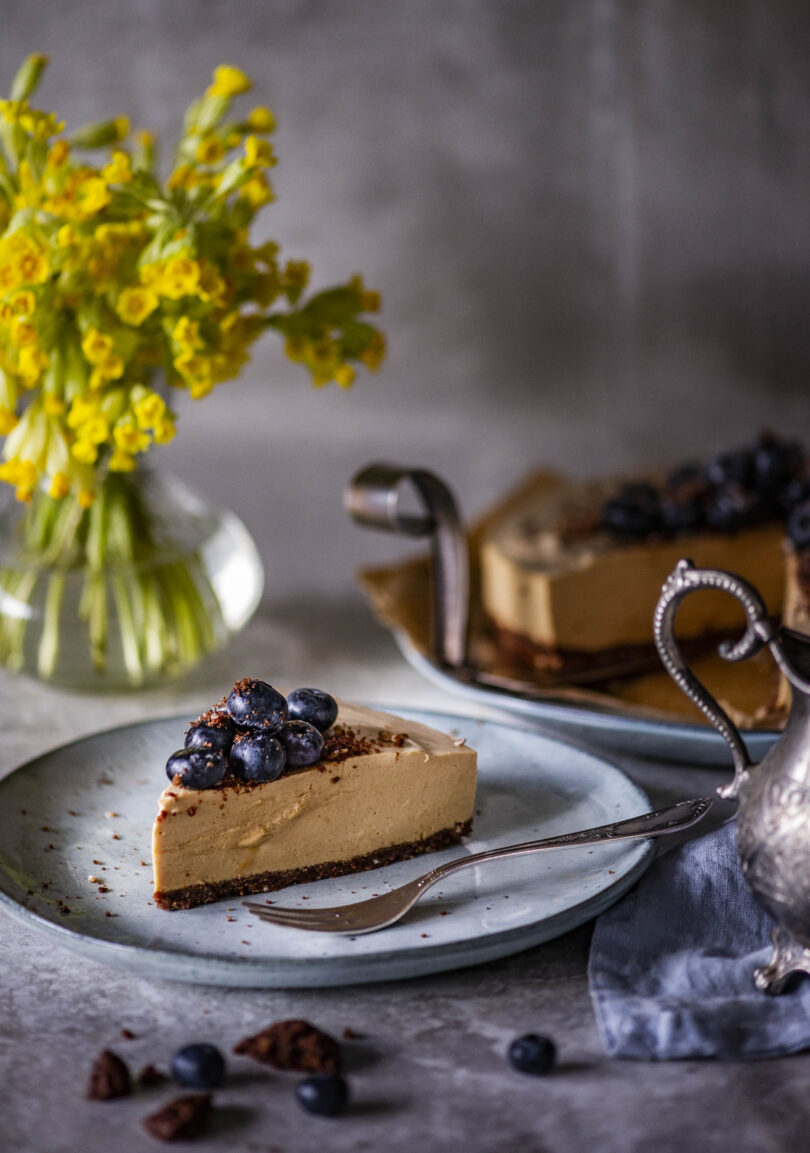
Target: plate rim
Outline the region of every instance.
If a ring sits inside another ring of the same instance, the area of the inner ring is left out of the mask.
[[[314,956],[305,958],[230,957],[196,956],[183,951],[122,942],[87,933],[58,922],[23,904],[4,889],[0,875],[0,909],[28,928],[83,956],[132,971],[143,977],[189,983],[251,988],[303,988],[332,987],[417,978],[480,964],[527,950],[581,926],[620,899],[652,863],[656,849],[654,839],[646,838],[631,843],[638,855],[619,879],[603,889],[550,916],[471,940],[390,949],[359,960],[364,973],[359,979],[350,972],[359,963],[355,957]],[[617,775],[647,812],[651,804],[644,790],[603,752],[585,743],[510,716],[508,720],[459,714],[447,709],[375,701],[370,707],[384,711],[447,719],[468,724],[482,723],[514,730],[572,749]],[[146,718],[107,727],[61,743],[12,768],[0,781],[0,787],[17,773],[36,768],[40,763],[88,741],[101,740],[121,732],[160,724],[187,723],[186,713]],[[260,981],[241,985],[236,974],[265,977]],[[217,981],[217,974],[230,975],[228,982]],[[295,980],[296,974],[305,969],[303,980]],[[564,919],[565,928],[556,927]]]
[[[538,709],[538,719],[531,727],[540,728],[543,723],[553,726],[555,722],[564,724],[583,723],[594,738],[626,733],[629,737],[648,739],[651,743],[671,739],[685,752],[692,756],[701,749],[719,755],[703,756],[699,761],[700,767],[727,767],[720,755],[726,758],[728,770],[733,768],[732,755],[721,734],[711,725],[704,726],[690,721],[658,719],[624,714],[559,700],[533,701],[514,696],[508,692],[496,692],[481,686],[463,684],[454,680],[446,674],[426,655],[418,649],[404,631],[393,629],[392,633],[399,649],[412,668],[446,691],[457,694],[461,699],[471,699],[513,717],[531,718],[533,708]],[[740,733],[750,752],[752,746],[763,753],[782,735],[778,729],[740,729]],[[643,745],[634,742],[633,752],[674,761],[681,759],[674,755],[665,757],[659,752],[645,753]],[[566,733],[562,738],[573,744],[578,743]],[[621,746],[613,744],[614,751]]]

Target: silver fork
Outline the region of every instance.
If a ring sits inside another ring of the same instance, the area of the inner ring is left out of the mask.
[[[400,919],[428,889],[451,874],[467,867],[512,856],[530,854],[539,851],[625,840],[655,837],[683,830],[696,823],[708,812],[713,803],[711,797],[698,797],[645,814],[615,823],[536,841],[498,848],[459,858],[438,866],[422,876],[391,891],[365,900],[337,907],[303,909],[262,905],[248,900],[241,903],[263,921],[286,927],[322,932],[359,935],[386,928]]]

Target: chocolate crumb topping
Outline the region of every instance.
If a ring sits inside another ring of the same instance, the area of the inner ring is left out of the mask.
[[[109,1050],[104,1050],[96,1060],[92,1068],[86,1097],[93,1100],[108,1100],[128,1096],[131,1092],[131,1082],[128,1067],[116,1054]]]
[[[219,702],[204,712],[188,725],[187,733],[193,728],[200,726],[204,726],[216,728],[228,728],[232,723],[231,719],[227,711],[227,697],[223,696]]]
[[[249,1056],[260,1062],[282,1070],[316,1073],[340,1071],[340,1045],[335,1039],[304,1020],[293,1019],[275,1023],[254,1036],[243,1039],[233,1049],[234,1054]]]
[[[211,1093],[197,1093],[175,1098],[161,1109],[145,1118],[143,1124],[146,1131],[159,1140],[170,1142],[194,1139],[205,1131],[211,1111]]]
[[[125,1027],[120,1030],[120,1036],[125,1040],[131,1040],[135,1039],[135,1034],[129,1029]]]

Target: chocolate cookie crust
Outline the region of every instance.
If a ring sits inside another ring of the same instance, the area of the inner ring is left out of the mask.
[[[449,847],[471,832],[472,820],[439,831],[424,840],[390,846],[366,855],[343,861],[328,862],[303,868],[254,874],[218,882],[197,884],[184,888],[154,894],[155,903],[164,910],[186,909],[223,899],[276,890],[289,886],[373,869],[423,854]]]

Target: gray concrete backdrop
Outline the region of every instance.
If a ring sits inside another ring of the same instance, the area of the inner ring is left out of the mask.
[[[347,574],[360,547],[354,530],[344,530],[338,495],[349,473],[371,457],[383,455],[445,470],[473,512],[526,469],[540,460],[578,472],[639,466],[744,440],[764,423],[789,431],[808,425],[810,194],[810,19],[801,0],[263,0],[0,0],[0,84],[7,85],[21,57],[36,49],[53,57],[41,98],[73,124],[121,111],[172,139],[186,105],[222,60],[239,65],[256,79],[255,98],[272,104],[279,117],[278,203],[267,210],[261,230],[281,240],[287,253],[311,259],[319,285],[361,270],[383,293],[391,356],[378,379],[362,378],[351,393],[315,392],[269,336],[240,380],[185,410],[169,463],[244,515],[278,581],[313,588],[312,565],[325,547],[337,574]],[[294,551],[272,531],[295,514],[302,529]],[[238,466],[248,442],[265,463],[244,479]],[[363,537],[363,555],[384,555],[391,547]]]

